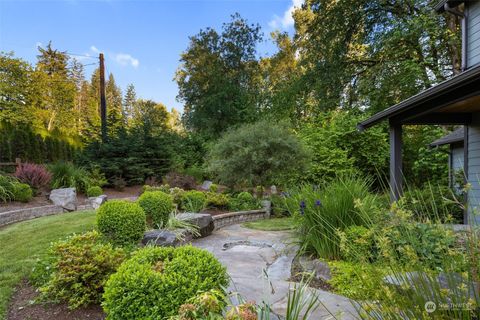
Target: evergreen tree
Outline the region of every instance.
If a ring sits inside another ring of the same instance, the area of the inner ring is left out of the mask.
[[[123,109],[124,119],[126,123],[129,123],[132,119],[135,106],[137,99],[135,88],[133,84],[129,84],[127,87],[126,92],[124,96],[123,103]]]

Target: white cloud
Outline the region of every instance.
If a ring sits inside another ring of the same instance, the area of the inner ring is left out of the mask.
[[[115,55],[115,61],[121,65],[123,66],[130,65],[135,68],[137,68],[139,65],[139,60],[133,57],[129,54],[121,53],[119,53]]]
[[[105,52],[105,55],[110,59],[122,66],[131,66],[135,68],[139,67],[139,60],[135,58],[131,55],[126,53],[119,53]],[[102,52],[104,52],[96,47],[97,46],[92,45],[90,48],[91,52],[98,54],[98,53]]]
[[[294,25],[293,12],[294,14],[295,9],[300,8],[304,2],[304,0],[292,0],[292,2],[288,9],[284,12],[283,16],[281,17],[277,15],[274,15],[274,19],[269,22],[269,26],[274,29],[288,29]]]

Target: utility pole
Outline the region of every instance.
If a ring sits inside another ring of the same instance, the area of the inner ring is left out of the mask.
[[[100,102],[101,124],[101,130],[102,142],[106,143],[107,137],[107,108],[106,104],[105,81],[105,72],[104,57],[103,53],[99,53],[100,67]]]

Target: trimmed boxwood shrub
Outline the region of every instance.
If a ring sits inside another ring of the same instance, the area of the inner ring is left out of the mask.
[[[120,248],[115,248],[109,243],[102,241],[100,234],[95,231],[79,235],[75,235],[65,240],[53,244],[46,264],[38,263],[34,273],[36,276],[36,283],[43,282],[40,287],[41,297],[45,299],[60,301],[65,301],[71,309],[77,308],[83,306],[93,303],[100,303],[103,292],[103,288],[110,275],[113,274],[126,257],[126,253],[124,249]]]
[[[87,196],[90,197],[97,197],[103,194],[103,191],[101,187],[97,186],[92,186],[87,189]]]
[[[160,226],[164,226],[168,221],[170,214],[174,208],[173,198],[172,196],[161,191],[147,191],[140,196],[138,200],[138,204],[142,207],[146,214],[147,218],[151,220],[155,227]]]
[[[33,191],[31,187],[27,184],[23,183],[14,183],[13,186],[14,186],[13,191],[13,197],[15,201],[25,202],[25,203],[30,201],[32,199],[33,195]]]
[[[228,285],[228,279],[225,267],[208,251],[190,246],[177,247],[179,248],[163,247],[148,247],[141,249],[129,260],[125,262],[119,267],[118,272],[111,276],[105,287],[103,307],[107,315],[107,319],[113,320],[155,319],[164,319],[177,314],[179,307],[188,300],[194,297],[200,292],[204,292],[213,289],[220,289]]]
[[[206,193],[207,201],[207,206],[210,207],[222,209],[228,208],[230,203],[230,197],[226,194],[219,193],[213,192],[208,192]]]
[[[207,198],[204,192],[192,190],[191,191],[187,191],[182,194],[181,201],[181,208],[186,211],[195,213],[199,212],[204,209],[207,203]]]
[[[136,203],[131,202],[124,200],[111,200],[102,205],[97,212],[97,222],[98,230],[109,240],[118,245],[124,245],[135,244],[142,238],[146,225],[146,218],[144,210]]]

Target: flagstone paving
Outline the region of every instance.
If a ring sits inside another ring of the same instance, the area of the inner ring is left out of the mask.
[[[226,266],[232,281],[229,289],[234,292],[238,292],[246,301],[255,301],[258,305],[263,301],[271,305],[274,312],[280,315],[284,315],[286,310],[288,291],[295,284],[290,281],[292,261],[297,250],[290,233],[282,231],[262,231],[245,228],[240,225],[234,225],[214,231],[212,235],[205,238],[194,240],[193,245],[209,250]],[[319,297],[321,305],[308,319],[355,319],[356,313],[351,301],[344,297],[322,290],[312,289]]]

